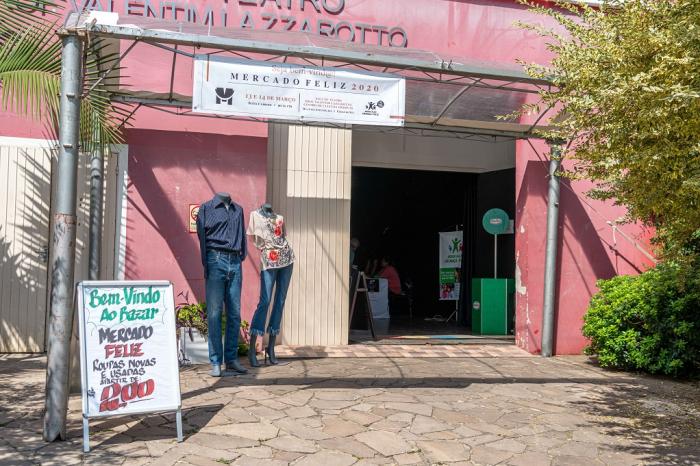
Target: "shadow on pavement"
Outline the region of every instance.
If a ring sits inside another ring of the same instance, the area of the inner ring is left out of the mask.
[[[643,379],[645,383],[633,386],[627,385],[616,390],[597,393],[595,402],[575,402],[577,409],[595,418],[597,426],[607,435],[631,440],[630,444],[622,447],[623,451],[644,458],[644,464],[660,466],[676,465],[681,466],[700,465],[700,400],[673,393],[674,385],[684,391],[684,384],[650,377]],[[663,392],[655,390],[657,385],[665,385]]]

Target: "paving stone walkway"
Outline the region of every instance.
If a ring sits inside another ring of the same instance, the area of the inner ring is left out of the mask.
[[[219,466],[223,464],[244,465],[340,466],[385,464],[536,465],[700,465],[700,388],[695,384],[600,370],[582,357],[541,358],[506,355],[495,357],[394,358],[390,357],[298,359],[283,367],[264,367],[246,376],[209,379],[205,367],[188,367],[181,371],[186,441],[175,442],[174,415],[116,418],[93,422],[92,453],[81,454],[80,398],[74,396],[70,402],[69,441],[46,444],[41,439],[45,357],[0,356],[0,464],[9,466],[29,464],[174,465]]]
[[[279,356],[290,358],[398,358],[461,358],[504,357],[536,357],[513,344],[473,345],[460,345],[450,344],[438,345],[416,344],[396,344],[386,345],[364,344],[354,344],[341,346],[301,346],[293,347],[281,346],[275,351]]]

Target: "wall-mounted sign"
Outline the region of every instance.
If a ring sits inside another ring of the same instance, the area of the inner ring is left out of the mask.
[[[461,278],[460,278],[463,248],[463,231],[439,232],[439,266],[440,300],[459,300]]]
[[[391,126],[403,126],[405,117],[405,79],[394,75],[342,69],[233,59],[199,54],[195,59],[193,97],[193,111],[198,113],[219,114],[296,121],[330,122],[334,123]]]
[[[200,204],[189,204],[188,211],[188,229],[189,233],[197,233],[197,217],[200,206]]]
[[[391,47],[408,47],[408,35],[405,29],[396,25],[374,24],[354,20],[359,16],[349,12],[345,15],[350,0],[216,0],[204,3],[187,0],[182,1],[164,0],[128,0],[123,3],[112,0],[71,0],[72,11],[83,11],[120,12],[128,16],[150,18],[182,24],[187,23],[213,27],[222,27],[240,29],[301,32],[336,39],[344,42]],[[309,13],[315,16],[309,18]]]
[[[181,440],[181,430],[179,370],[177,355],[174,302],[172,283],[164,281],[149,282],[85,281],[78,285],[77,294],[80,334],[82,409],[84,420],[84,449],[88,452],[88,418],[169,411],[177,411],[178,437]]]

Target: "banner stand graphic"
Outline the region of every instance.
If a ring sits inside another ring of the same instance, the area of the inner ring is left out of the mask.
[[[461,273],[463,242],[463,231],[458,230],[446,232],[439,232],[439,265],[440,301],[455,301],[455,309],[450,315],[445,322],[449,322],[453,318],[457,319],[459,304],[461,281]]]
[[[79,324],[83,434],[83,452],[89,452],[89,419],[94,418],[169,412],[176,412],[177,442],[183,442],[180,384],[177,352],[173,287],[169,281],[84,281],[77,284],[76,295]]]

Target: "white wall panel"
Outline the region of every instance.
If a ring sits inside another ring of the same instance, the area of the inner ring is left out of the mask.
[[[52,155],[49,149],[40,145],[20,146],[0,141],[0,226],[0,352],[44,352],[45,329],[47,309],[47,279]]]
[[[282,333],[282,343],[293,345],[331,345],[348,344],[350,188],[352,135],[350,130],[279,124],[269,124],[267,194],[268,200],[286,220],[288,238],[294,249],[297,258],[286,304]]]
[[[48,314],[50,287],[51,240],[50,236],[52,215],[51,202],[55,188],[51,175],[56,165],[55,144],[49,141],[2,137],[0,141],[0,229],[0,352],[44,352]],[[121,194],[119,183],[126,167],[119,167],[117,152],[106,156],[105,165],[104,221],[103,225],[101,279],[112,279],[115,275],[115,241],[121,231],[122,216],[117,214],[117,200]],[[88,278],[89,190],[89,157],[81,155],[78,176],[78,217],[76,247],[76,282]]]

